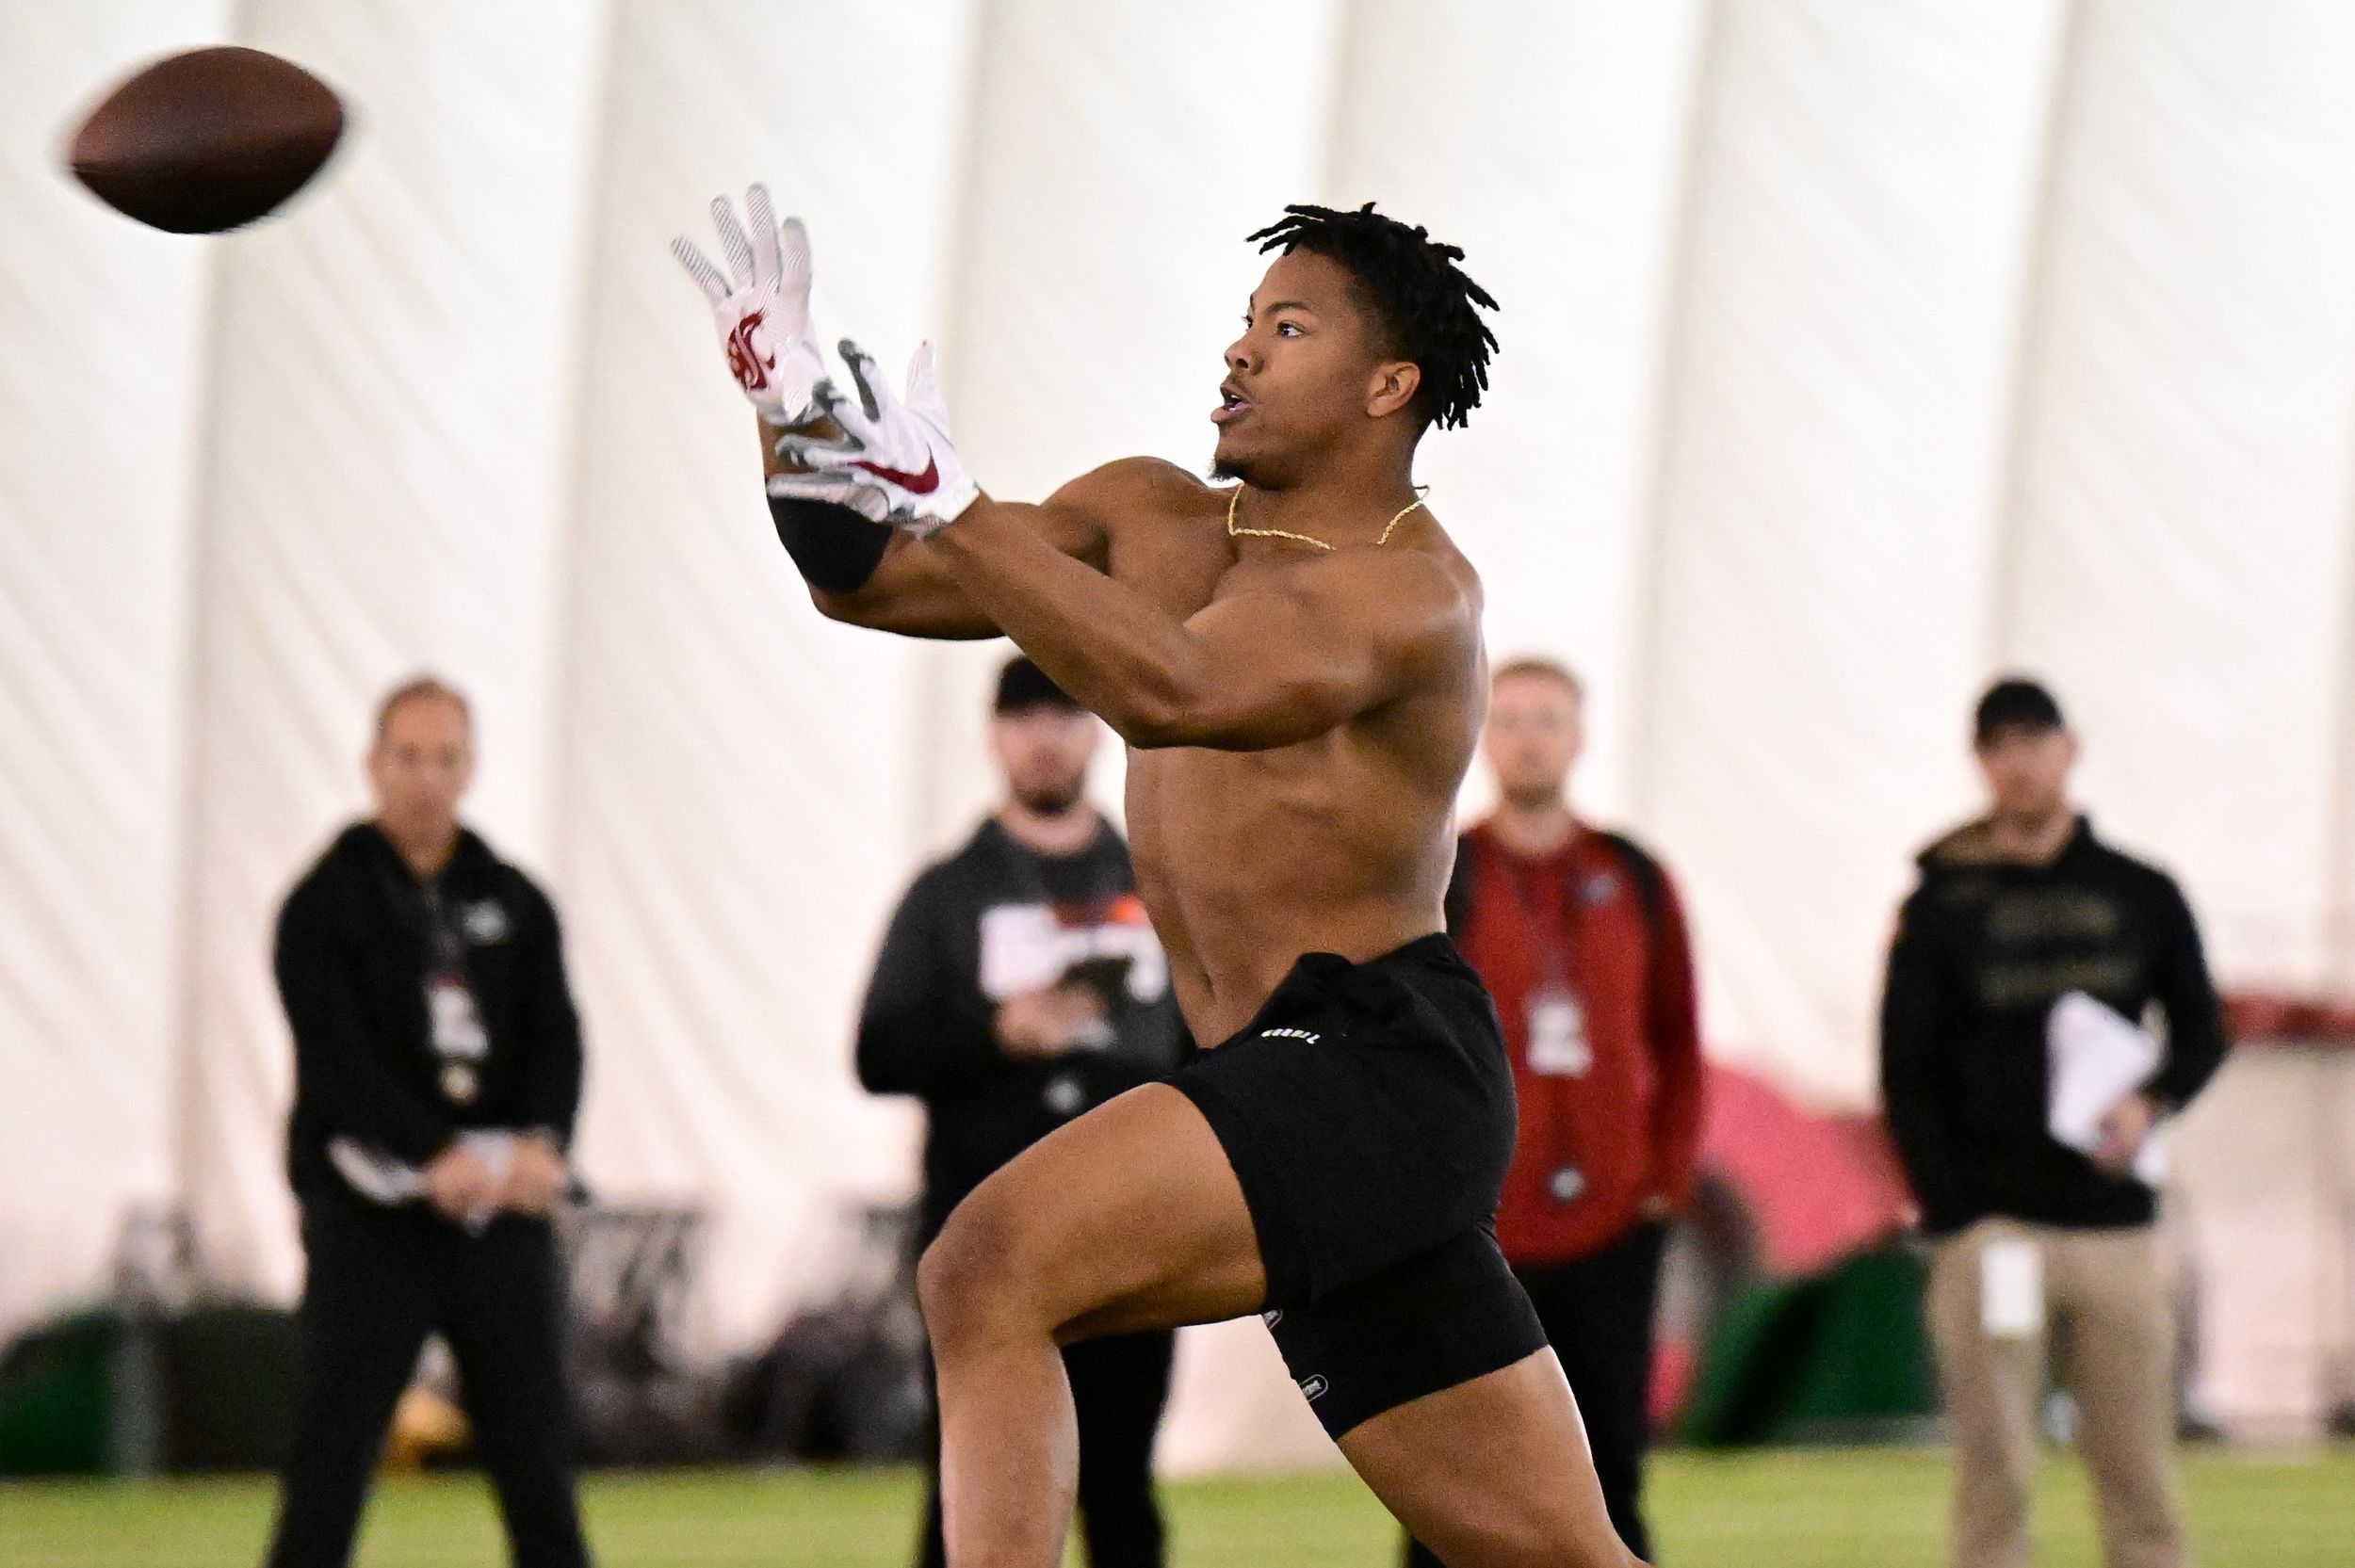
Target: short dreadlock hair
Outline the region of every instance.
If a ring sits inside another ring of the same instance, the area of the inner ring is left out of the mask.
[[[1487,364],[1497,339],[1475,307],[1497,310],[1495,299],[1461,270],[1462,249],[1432,240],[1426,230],[1378,213],[1371,201],[1353,212],[1305,204],[1287,205],[1284,218],[1247,236],[1264,251],[1305,250],[1336,262],[1355,277],[1366,303],[1390,337],[1390,348],[1421,369],[1421,381],[1413,406],[1423,420],[1446,428],[1463,426],[1488,384]]]

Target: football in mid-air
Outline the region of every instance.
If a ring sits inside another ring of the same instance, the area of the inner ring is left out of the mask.
[[[172,233],[213,234],[239,227],[268,214],[308,183],[332,154],[346,125],[343,104],[333,90],[300,66],[259,50],[219,45],[171,56],[147,66],[115,88],[91,110],[73,136],[68,157],[75,178],[110,206],[145,224]]]

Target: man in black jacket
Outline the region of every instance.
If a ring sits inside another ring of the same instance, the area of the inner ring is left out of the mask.
[[[457,1362],[476,1447],[499,1498],[514,1561],[522,1568],[580,1568],[587,1560],[577,1512],[560,1339],[564,1281],[549,1220],[570,1186],[566,1156],[581,1084],[580,1033],[563,970],[557,916],[543,892],[459,823],[456,811],[472,771],[471,724],[465,699],[439,680],[415,679],[384,699],[367,765],[377,814],[345,830],[287,897],[276,929],[275,973],[296,1048],[296,1091],[289,1129],[289,1167],[307,1255],[298,1417],[269,1560],[271,1568],[338,1568],[347,1561],[392,1412],[429,1334],[440,1333]]]
[[[2028,1560],[2027,1507],[2048,1332],[2078,1406],[2109,1568],[2178,1568],[2185,1560],[2172,1474],[2172,1316],[2153,1241],[2152,1132],[2202,1089],[2226,1052],[2219,1010],[2189,907],[2168,876],[2100,842],[2067,796],[2078,747],[2051,694],[2034,682],[2008,679],[1989,689],[1975,714],[1974,751],[1992,800],[1990,815],[1946,834],[1921,855],[1922,882],[1904,906],[1889,965],[1881,1025],[1883,1084],[1889,1123],[1935,1251],[1927,1305],[1957,1446],[1952,1560],[1957,1568],[2016,1568]],[[2055,1010],[2091,1014],[2124,1040],[2153,1012],[2164,1024],[2155,1070],[2110,1107],[2082,1149],[2055,1137],[2050,1120]]]
[[[1007,785],[1003,802],[960,851],[919,875],[891,921],[864,1007],[857,1044],[858,1075],[870,1092],[916,1095],[927,1109],[919,1243],[929,1243],[960,1200],[1022,1150],[1078,1115],[1175,1067],[1184,1043],[1162,951],[1137,896],[1126,844],[1081,794],[1098,725],[1025,657],[1001,671],[990,739]],[[1163,1332],[1091,1339],[1063,1350],[1077,1410],[1080,1453],[1077,1503],[1093,1568],[1160,1568],[1164,1532],[1150,1477],[1152,1448],[1167,1390],[1174,1337]],[[936,1466],[918,1560],[929,1568],[945,1563]]]

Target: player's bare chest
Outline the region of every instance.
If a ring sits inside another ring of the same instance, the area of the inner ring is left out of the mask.
[[[1288,563],[1275,559],[1239,558],[1220,522],[1182,518],[1145,537],[1123,539],[1114,553],[1112,575],[1165,611],[1183,621],[1218,601],[1262,586],[1284,571]]]

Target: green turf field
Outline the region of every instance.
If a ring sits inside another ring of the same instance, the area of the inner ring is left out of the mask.
[[[1655,1512],[1665,1563],[1735,1568],[1930,1568],[1939,1561],[1945,1467],[1938,1452],[1860,1451],[1664,1457],[1655,1469]],[[907,1473],[796,1471],[598,1476],[588,1486],[592,1543],[606,1568],[902,1568],[915,1489]],[[257,1560],[270,1500],[265,1482],[237,1479],[168,1484],[0,1484],[0,1564],[9,1568],[251,1568]],[[1338,1476],[1194,1481],[1170,1488],[1177,1568],[1389,1568],[1394,1548],[1389,1524],[1353,1479]],[[2355,1561],[2355,1449],[2321,1455],[2251,1457],[2203,1450],[2187,1460],[2186,1481],[2197,1546],[2210,1568],[2340,1568]],[[488,1498],[471,1478],[395,1481],[382,1494],[363,1534],[362,1568],[490,1568],[503,1560]],[[2082,1480],[2072,1467],[2055,1462],[2041,1482],[2039,1568],[2091,1568],[2098,1562]]]

